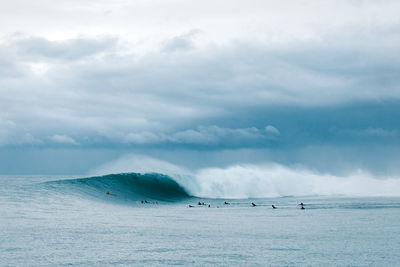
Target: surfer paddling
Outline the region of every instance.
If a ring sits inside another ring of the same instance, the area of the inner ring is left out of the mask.
[[[271,205],[273,209],[276,209],[276,206],[272,205]]]
[[[253,202],[251,203],[253,207],[254,207],[258,206]]]

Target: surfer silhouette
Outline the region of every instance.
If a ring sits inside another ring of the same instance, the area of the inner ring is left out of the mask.
[[[302,202],[298,205],[300,205],[302,210],[306,209],[304,207],[304,203]]]
[[[224,204],[226,205],[230,205],[230,203],[225,201]]]
[[[253,207],[254,207],[258,206],[253,202],[251,203]]]
[[[273,209],[275,209],[277,208],[273,205],[271,205]]]

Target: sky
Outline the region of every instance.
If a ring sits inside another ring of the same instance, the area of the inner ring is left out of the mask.
[[[361,169],[382,176],[398,176],[400,172],[400,34],[400,1],[336,0],[317,1],[223,0],[219,1],[143,0],[91,1],[87,0],[53,1],[0,0],[0,174],[82,174],[110,161],[136,154],[149,156],[192,169],[214,166],[221,167],[236,164],[272,162],[288,166],[302,166],[319,172],[341,174]]]

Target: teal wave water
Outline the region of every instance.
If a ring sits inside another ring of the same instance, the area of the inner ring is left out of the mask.
[[[190,197],[187,191],[171,177],[167,175],[156,173],[147,173],[143,174],[139,173],[122,173],[118,174],[113,174],[84,178],[58,180],[45,182],[44,185],[49,189],[61,192],[67,192],[101,198],[107,197],[116,200],[132,200],[136,201],[146,199],[156,200],[170,202],[182,200]]]

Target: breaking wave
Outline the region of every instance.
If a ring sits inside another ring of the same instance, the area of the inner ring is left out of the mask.
[[[325,174],[312,171],[302,168],[291,168],[277,164],[269,164],[265,165],[237,165],[226,168],[209,168],[200,170],[195,174],[196,188],[189,188],[189,192],[200,197],[225,198],[256,198],[271,197],[294,196],[331,196],[338,195],[364,197],[377,196],[400,196],[400,179],[396,178],[383,178],[375,177],[368,173],[360,170],[350,175],[344,176],[337,176],[330,174]]]
[[[191,174],[130,173],[112,174],[78,179],[53,181],[48,183],[51,187],[60,187],[72,189],[77,193],[97,196],[108,191],[114,196],[118,196],[119,199],[129,199],[133,200],[150,199],[164,201],[176,201],[191,197],[232,199],[239,198],[258,198],[292,196],[332,196],[336,195],[361,197],[380,196],[400,196],[400,179],[393,178],[381,179],[361,171],[345,177],[317,173],[306,169],[295,169],[276,164],[267,165],[239,165],[226,168],[211,168],[201,169]]]

